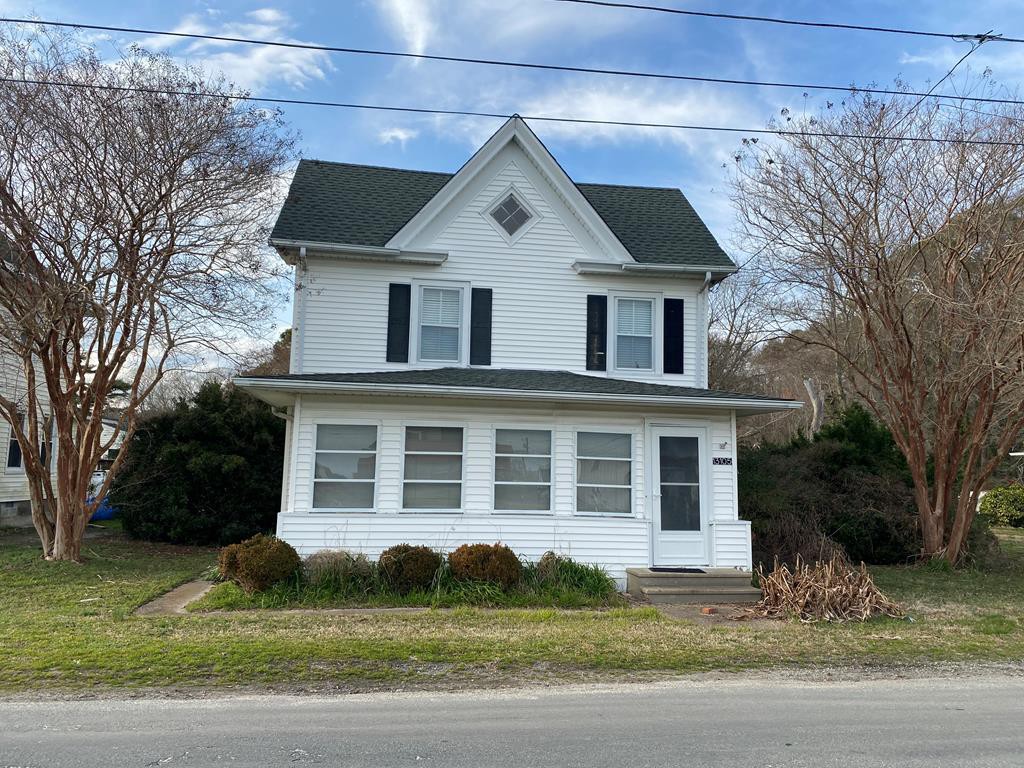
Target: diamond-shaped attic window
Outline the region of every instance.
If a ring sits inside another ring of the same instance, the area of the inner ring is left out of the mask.
[[[495,221],[512,237],[532,216],[520,203],[513,194],[509,194],[491,213]]]

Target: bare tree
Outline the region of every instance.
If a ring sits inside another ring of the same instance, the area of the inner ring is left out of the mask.
[[[1024,426],[1024,200],[1024,114],[1018,106],[928,103],[899,95],[883,100],[855,93],[843,104],[785,127],[794,132],[769,143],[748,143],[738,159],[733,195],[747,237],[766,252],[782,327],[806,344],[819,346],[838,356],[849,374],[849,384],[892,432],[912,471],[926,556],[959,561],[975,513],[977,496]]]
[[[294,142],[276,113],[240,104],[230,84],[134,48],[111,63],[72,36],[7,26],[0,29],[0,229],[0,237],[9,243],[9,258],[0,263],[0,348],[19,367],[23,382],[17,398],[0,398],[0,415],[11,424],[24,456],[35,522],[46,558],[78,561],[83,531],[93,510],[86,500],[91,474],[114,439],[131,437],[139,409],[167,369],[186,367],[252,329],[271,313],[273,265],[265,251],[266,223]],[[101,418],[113,392],[122,405],[116,429],[104,440]],[[53,422],[53,473],[46,448]]]

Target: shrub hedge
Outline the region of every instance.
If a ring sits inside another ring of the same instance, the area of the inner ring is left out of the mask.
[[[441,555],[428,547],[399,544],[383,551],[378,561],[379,574],[383,581],[397,593],[403,595],[416,590],[428,590],[435,582],[444,562]]]
[[[1011,485],[991,489],[983,496],[980,505],[980,513],[994,525],[1020,528],[1024,527],[1024,485]]]
[[[510,548],[499,543],[491,544],[464,544],[448,554],[448,562],[452,575],[456,580],[489,582],[497,584],[506,590],[521,582],[523,569],[520,560]]]
[[[258,534],[242,542],[226,546],[220,552],[218,565],[221,576],[225,579],[235,582],[246,592],[250,594],[264,591],[270,587],[291,577],[298,571],[301,561],[297,553],[290,544],[274,537]]]

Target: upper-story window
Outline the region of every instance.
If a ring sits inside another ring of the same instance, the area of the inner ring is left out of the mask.
[[[425,362],[458,363],[462,360],[465,290],[461,287],[419,286],[417,322],[418,361]]]
[[[627,370],[653,371],[655,367],[655,298],[616,297],[614,311],[614,364],[616,369]]]

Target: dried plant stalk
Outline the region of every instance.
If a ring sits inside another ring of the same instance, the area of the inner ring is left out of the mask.
[[[763,594],[762,600],[749,611],[752,616],[771,618],[786,618],[795,616],[805,623],[821,621],[834,622],[863,621],[876,616],[903,617],[904,613],[901,607],[882,593],[875,585],[865,565],[853,566],[841,556],[833,556],[830,560],[806,563],[798,556],[793,568],[775,561],[773,569],[766,574],[760,565],[756,570]]]

